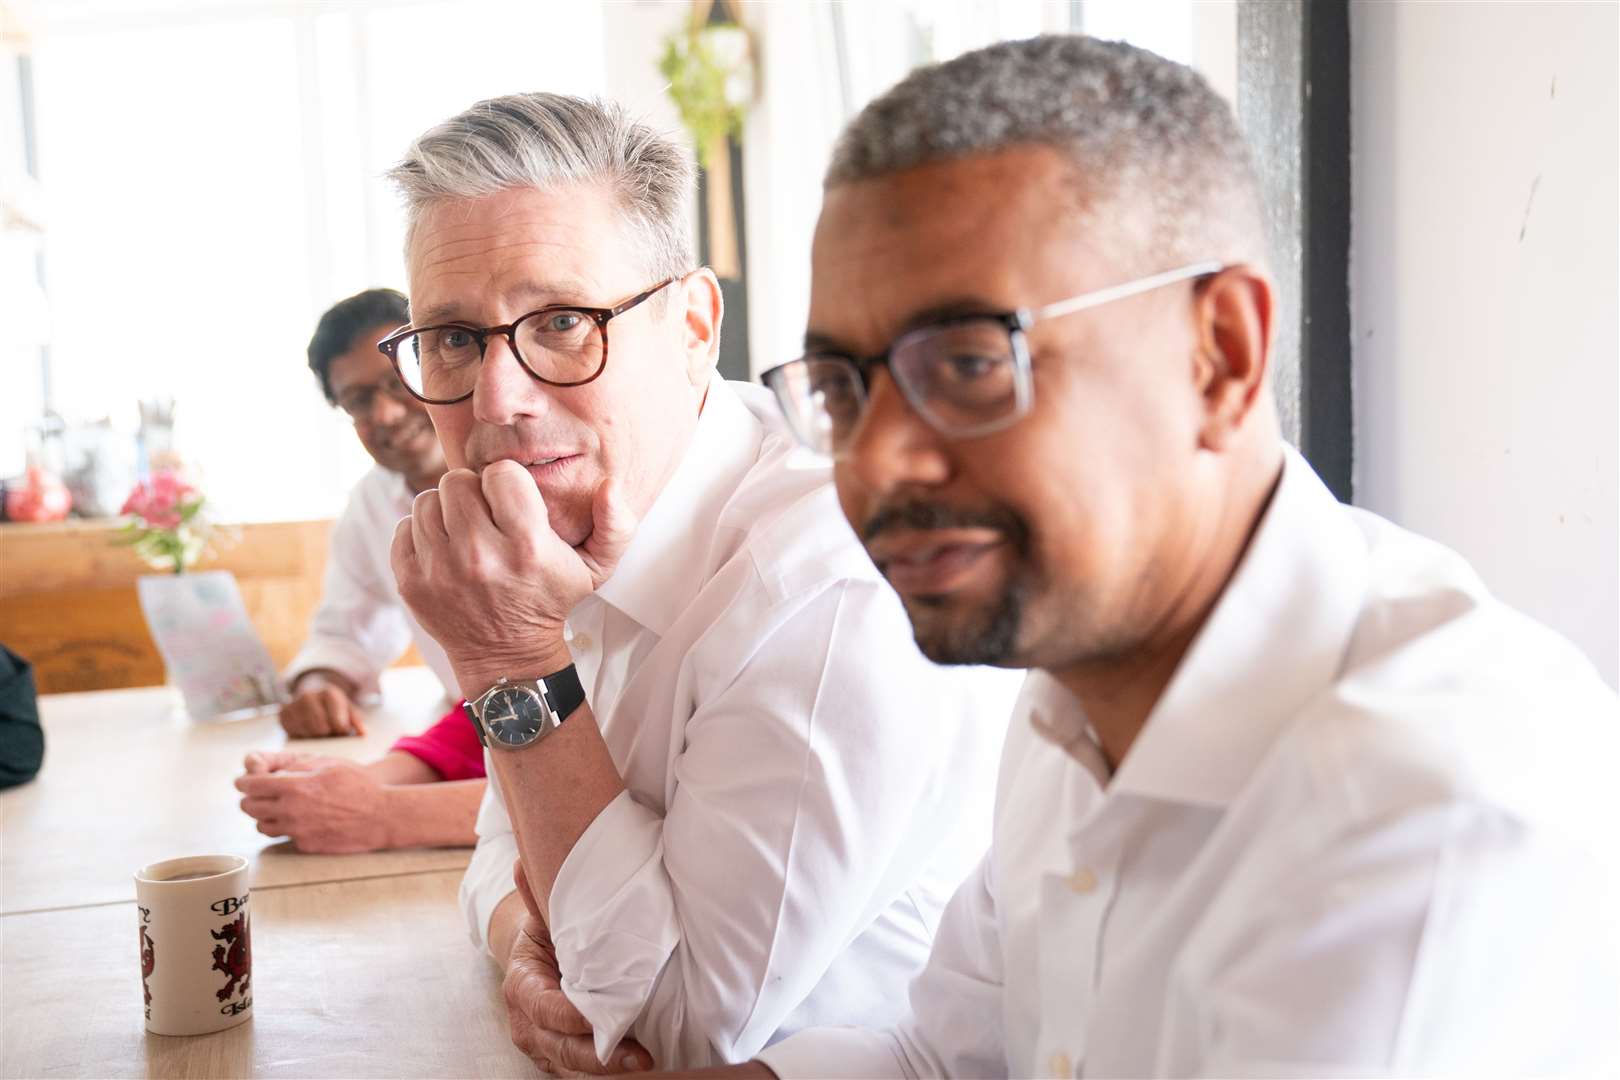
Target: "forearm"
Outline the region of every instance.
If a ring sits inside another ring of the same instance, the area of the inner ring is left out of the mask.
[[[529,884],[548,926],[550,894],[564,861],[595,818],[624,790],[624,784],[587,703],[583,704],[556,730],[537,743],[518,751],[495,750],[490,757],[501,788]]]
[[[439,782],[441,778],[438,772],[416,755],[401,750],[391,750],[383,757],[364,766],[364,770],[384,785],[413,785]],[[477,791],[482,794],[483,787],[481,783]],[[477,807],[474,802],[474,814]]]
[[[475,821],[486,784],[483,779],[450,782],[392,785],[385,789],[388,842],[390,848],[421,847],[469,847],[476,843]]]

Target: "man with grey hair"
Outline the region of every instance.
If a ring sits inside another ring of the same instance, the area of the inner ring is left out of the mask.
[[[448,656],[491,768],[462,900],[474,937],[507,966],[506,996],[514,1041],[547,1071],[704,1064],[745,1059],[781,1034],[819,1023],[898,1017],[905,983],[921,968],[942,903],[981,854],[995,759],[1017,681],[989,668],[939,674],[908,637],[904,612],[840,519],[825,466],[804,467],[768,392],[716,377],[722,299],[713,273],[693,266],[687,215],[694,177],[686,152],[613,106],[546,93],[487,100],[422,135],[391,174],[408,200],[407,258],[413,323],[380,343],[409,390],[426,404],[451,468],[436,489],[420,495],[394,538],[393,561],[403,599]]]
[[[819,1029],[784,1039],[735,1073],[779,1077],[1616,1075],[1620,1006],[1613,766],[1620,720],[1614,696],[1574,647],[1497,602],[1457,555],[1334,500],[1300,455],[1283,444],[1267,378],[1275,293],[1264,266],[1254,184],[1231,112],[1192,71],[1125,44],[1057,36],[1000,44],[914,74],[855,119],[836,150],[815,239],[807,355],[765,374],[802,441],[833,456],[841,507],[906,605],[917,641],[934,660],[1032,668],[1006,739],[990,853],[950,903],[905,1020],[885,1030]]]

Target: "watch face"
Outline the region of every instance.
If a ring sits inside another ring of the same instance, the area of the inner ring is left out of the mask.
[[[525,687],[503,687],[492,692],[484,704],[482,720],[491,738],[507,746],[525,746],[539,736],[549,719],[543,703],[537,692]]]

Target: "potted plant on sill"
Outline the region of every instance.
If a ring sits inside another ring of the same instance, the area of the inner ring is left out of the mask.
[[[164,660],[169,682],[181,689],[187,712],[197,720],[230,719],[254,715],[279,706],[277,675],[272,660],[248,618],[233,574],[225,570],[194,572],[192,568],[208,550],[217,528],[205,513],[206,497],[173,469],[160,469],[132,491],[121,509],[128,518],[120,537],[149,565],[166,573],[140,576],[136,587],[146,623]]]

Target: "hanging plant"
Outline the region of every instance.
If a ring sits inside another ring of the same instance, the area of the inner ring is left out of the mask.
[[[677,32],[667,39],[658,69],[668,81],[668,92],[707,169],[714,168],[713,154],[723,150],[726,138],[740,136],[747,103],[751,96],[751,75],[747,32],[736,23],[718,23]]]
[[[737,220],[734,211],[729,138],[741,136],[745,111],[753,96],[752,50],[747,30],[738,22],[738,7],[726,0],[731,21],[709,23],[714,0],[694,0],[686,28],[668,37],[658,69],[668,81],[668,93],[694,143],[703,171],[708,224],[706,257],[709,267],[721,278],[738,279],[742,272]]]

